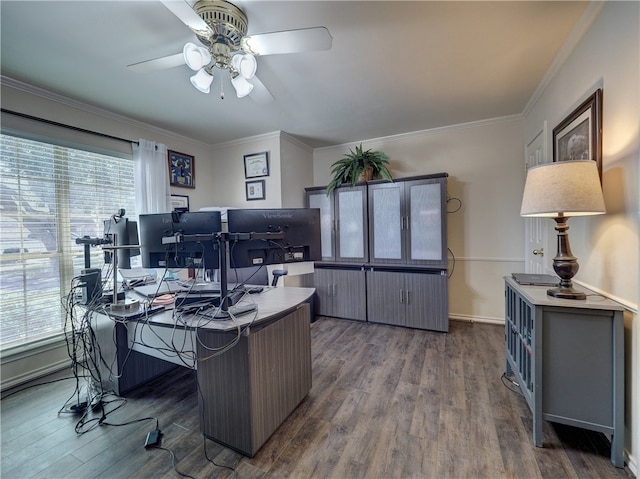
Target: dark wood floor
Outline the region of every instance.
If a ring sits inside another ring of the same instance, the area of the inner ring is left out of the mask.
[[[532,446],[531,416],[524,399],[501,380],[504,364],[503,327],[452,321],[449,334],[427,332],[388,326],[321,318],[312,325],[313,365],[313,387],[309,395],[253,458],[247,458],[207,440],[205,457],[204,441],[199,431],[195,373],[181,368],[129,394],[125,405],[107,417],[107,423],[120,423],[153,416],[159,420],[164,450],[144,448],[145,434],[156,426],[152,420],[122,426],[101,425],[81,435],[74,432],[77,416],[57,414],[75,387],[70,380],[28,389],[1,400],[1,474],[3,478],[180,478],[172,465],[171,454],[175,455],[177,470],[196,478],[333,478],[633,478],[628,469],[617,469],[609,462],[609,444],[602,434],[544,423],[544,449]],[[235,472],[208,461],[235,468]]]

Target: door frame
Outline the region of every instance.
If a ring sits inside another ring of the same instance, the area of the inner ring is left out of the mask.
[[[552,273],[547,266],[548,261],[545,261],[545,257],[553,257],[555,253],[551,250],[548,235],[549,218],[530,217],[525,219],[524,244],[524,254],[525,272],[535,274]],[[541,128],[525,146],[524,159],[525,175],[530,167],[548,162],[548,132],[547,121],[545,120]],[[542,255],[535,255],[533,252],[542,249],[545,253]]]

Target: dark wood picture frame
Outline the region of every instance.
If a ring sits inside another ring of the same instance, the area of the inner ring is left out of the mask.
[[[246,179],[269,176],[269,153],[265,151],[258,153],[244,155],[244,165],[245,177]]]
[[[168,150],[168,161],[170,181],[170,186],[175,186],[191,188],[195,188],[195,160],[194,156],[170,150]]]
[[[246,201],[260,200],[264,200],[266,196],[265,195],[265,180],[259,180],[255,181],[250,181],[246,182]]]
[[[598,173],[602,182],[602,89],[598,89],[590,96],[553,129],[553,162],[590,159],[596,162]]]

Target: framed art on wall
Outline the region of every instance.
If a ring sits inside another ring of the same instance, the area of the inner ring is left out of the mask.
[[[170,179],[170,185],[191,188],[195,188],[195,161],[194,156],[170,150],[168,150],[168,159]]]
[[[602,179],[602,89],[598,89],[553,129],[553,161],[592,160],[596,162],[598,171]]]
[[[244,160],[245,178],[251,178],[269,176],[268,152],[262,152],[248,155],[244,155]]]
[[[189,197],[185,195],[175,195],[171,194],[171,205],[173,211],[184,212],[189,212]]]
[[[256,181],[252,181],[246,182],[246,198],[248,201],[255,200],[265,200],[265,180],[258,180]]]

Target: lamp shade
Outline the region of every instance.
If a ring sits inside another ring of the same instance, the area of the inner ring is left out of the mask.
[[[521,216],[530,217],[584,216],[602,214],[606,213],[600,179],[595,161],[586,160],[584,161],[565,161],[548,163],[532,167],[528,170],[521,207]]]
[[[211,62],[211,56],[209,52],[206,48],[198,46],[192,43],[186,43],[183,49],[183,55],[185,62],[190,69],[197,71]]]
[[[205,68],[203,68],[190,78],[191,83],[194,87],[203,93],[210,93],[210,86],[213,80],[213,75],[207,72]]]
[[[240,75],[237,75],[231,79],[231,83],[235,90],[238,98],[242,98],[250,93],[253,89],[253,85]]]
[[[246,79],[251,79],[255,75],[257,68],[257,62],[254,56],[249,54],[236,54],[232,59],[232,66],[237,70],[240,75]]]

